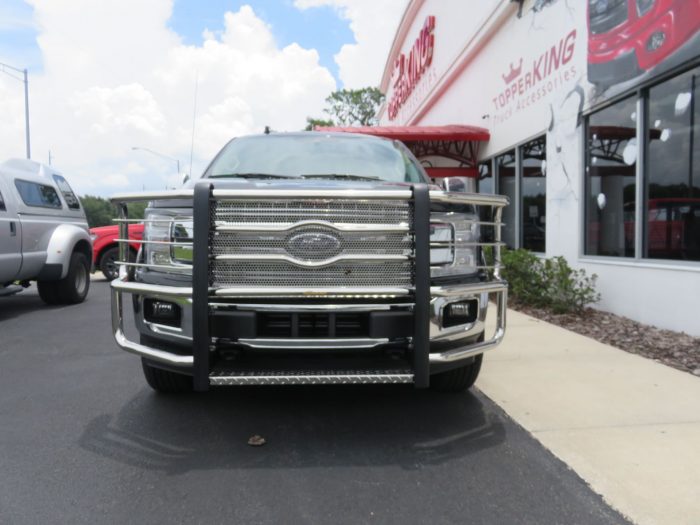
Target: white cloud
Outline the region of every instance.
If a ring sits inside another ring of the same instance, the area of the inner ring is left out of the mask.
[[[178,180],[173,162],[131,148],[138,145],[180,160],[183,171],[189,168],[195,84],[198,78],[197,117],[194,145],[193,174],[198,175],[215,152],[233,136],[261,131],[266,124],[277,130],[302,130],[307,116],[321,114],[325,97],[337,87],[331,73],[319,65],[318,53],[295,44],[278,48],[270,27],[247,6],[225,14],[223,32],[205,34],[202,46],[188,46],[166,25],[172,10],[172,0],[61,0],[27,0],[33,7],[43,61],[43,73],[30,76],[30,100],[33,158],[45,162],[51,149],[55,166],[66,174],[79,193],[88,192],[107,194],[117,189],[159,189]],[[0,159],[24,156],[24,118],[22,84],[0,77]]]
[[[300,9],[306,9],[323,6],[330,6],[336,9],[341,17],[350,21],[350,27],[354,34],[356,43],[343,45],[334,58],[339,67],[339,76],[346,88],[357,88],[379,85],[389,51],[399,23],[409,0],[294,0],[294,5]]]

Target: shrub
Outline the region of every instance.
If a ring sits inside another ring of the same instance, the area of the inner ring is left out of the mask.
[[[600,294],[595,291],[596,275],[587,276],[585,270],[575,270],[570,267],[564,257],[556,257],[549,259],[542,259],[527,251],[528,250],[504,250],[502,256],[504,278],[509,282],[509,293],[516,302],[537,307],[542,307],[550,309],[556,313],[580,312],[589,304],[596,302],[600,299]]]

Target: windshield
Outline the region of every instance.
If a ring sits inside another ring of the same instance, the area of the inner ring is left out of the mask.
[[[394,182],[425,182],[424,177],[407,150],[396,143],[371,137],[326,135],[318,133],[303,135],[271,135],[244,137],[231,141],[219,154],[205,173],[205,177],[279,177],[373,179]]]

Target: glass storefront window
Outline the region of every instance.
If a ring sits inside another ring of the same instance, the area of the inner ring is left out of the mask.
[[[648,156],[645,185],[644,257],[700,261],[700,99],[700,68],[696,68],[649,89],[649,104]]]
[[[494,180],[493,175],[491,171],[491,161],[489,160],[478,164],[478,193],[494,193]]]
[[[633,257],[635,249],[635,216],[636,166],[638,151],[636,132],[636,98],[628,98],[589,116],[587,134],[586,182],[586,209],[585,254],[590,255],[619,256]]]
[[[535,252],[545,252],[546,200],[546,138],[542,136],[521,146],[521,154],[522,178],[521,189],[522,201],[521,205],[522,247]]]
[[[495,158],[498,181],[499,194],[509,197],[511,205],[504,207],[503,216],[502,239],[509,248],[516,248],[516,215],[514,203],[516,202],[516,171],[515,150],[511,150]]]

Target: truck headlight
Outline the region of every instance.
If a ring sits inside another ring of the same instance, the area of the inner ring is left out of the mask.
[[[191,216],[169,215],[161,213],[147,213],[146,218],[143,238],[145,242],[144,247],[144,256],[146,264],[162,266],[172,266],[175,271],[180,266],[189,267],[192,263],[192,251],[193,221]]]
[[[150,213],[145,216],[145,224],[143,238],[146,242],[144,245],[144,251],[146,264],[157,265],[171,265],[170,251],[171,227],[173,216]]]
[[[478,257],[479,225],[474,222],[478,220],[476,215],[454,212],[432,212],[431,216],[430,233],[431,255],[431,276],[434,277],[474,273],[478,270],[477,265]]]

